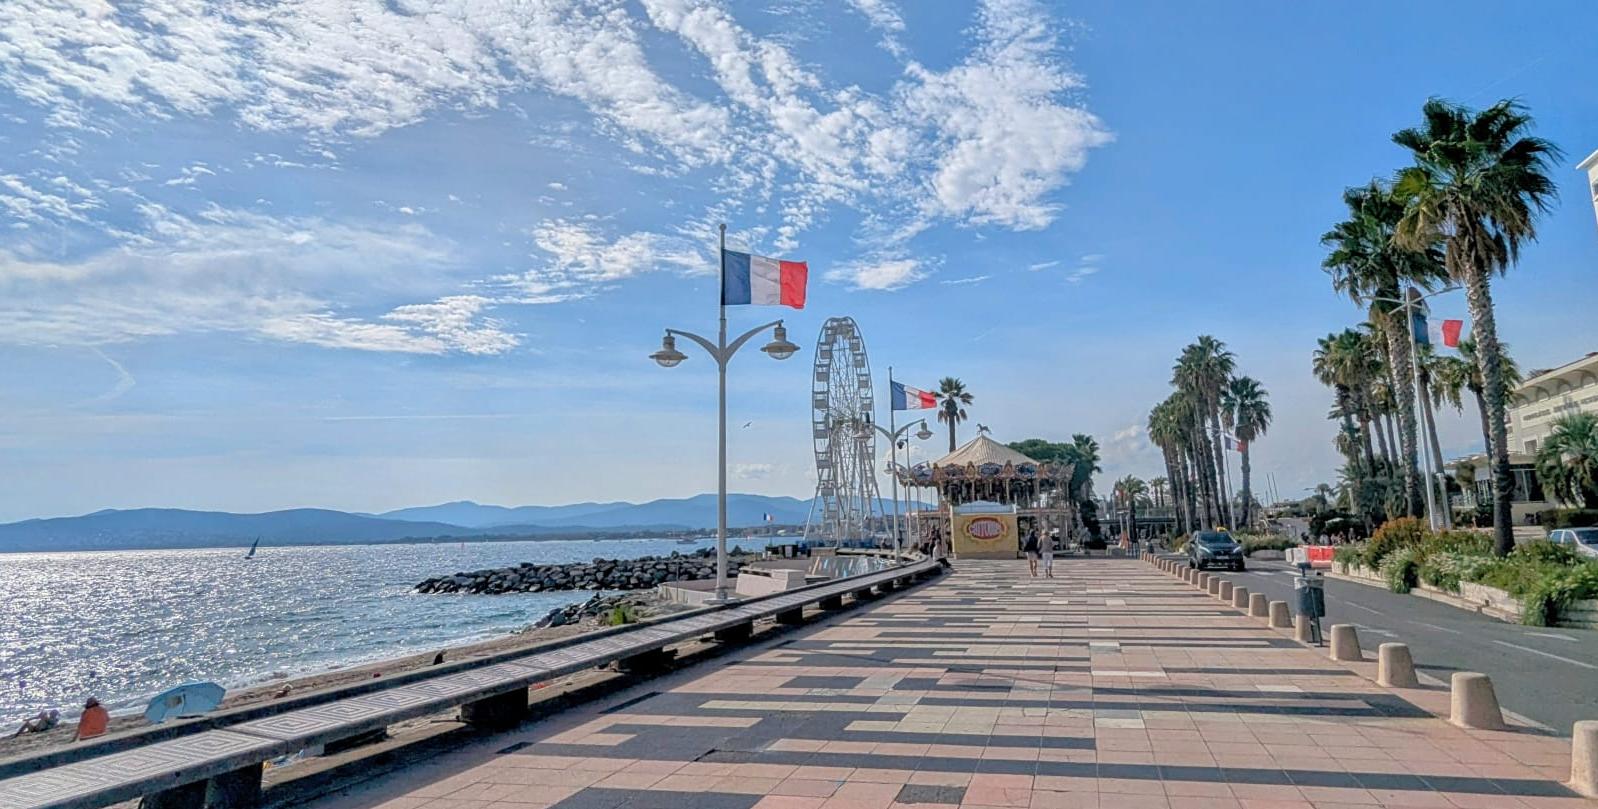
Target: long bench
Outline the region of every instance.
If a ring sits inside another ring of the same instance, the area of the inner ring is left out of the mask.
[[[463,720],[485,727],[510,726],[526,716],[529,686],[589,669],[642,658],[711,633],[723,641],[746,637],[756,620],[771,618],[793,624],[805,607],[837,608],[844,596],[892,589],[937,572],[937,560],[922,559],[877,572],[568,638],[536,647],[400,674],[385,679],[219,713],[172,725],[136,731],[55,751],[0,762],[0,807],[7,809],[92,809],[143,796],[150,809],[198,809],[209,806],[248,807],[260,801],[263,762],[300,750],[356,737],[406,720],[459,708]]]

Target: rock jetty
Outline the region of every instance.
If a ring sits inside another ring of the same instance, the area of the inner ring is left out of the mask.
[[[715,554],[708,548],[688,554],[673,553],[669,556],[632,559],[595,559],[587,563],[537,565],[525,563],[512,567],[455,573],[451,575],[430,578],[416,585],[415,591],[422,593],[500,594],[505,593],[583,590],[633,590],[651,588],[664,582],[713,578],[715,574]],[[735,574],[744,563],[754,558],[735,549],[728,556],[729,575]]]

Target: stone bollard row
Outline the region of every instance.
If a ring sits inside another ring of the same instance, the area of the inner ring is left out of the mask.
[[[1247,587],[1236,586],[1233,591],[1232,607],[1239,609],[1247,609],[1251,595]]]
[[[1570,785],[1573,790],[1584,796],[1598,798],[1598,721],[1579,721],[1574,724],[1572,736],[1572,764]]]
[[[1224,580],[1217,576],[1211,578],[1207,590],[1208,593],[1213,596],[1218,596]]]
[[[1224,602],[1230,603],[1232,599],[1235,585],[1230,580],[1223,580],[1220,584],[1218,593],[1218,597]]]
[[[1313,632],[1312,628],[1313,620],[1308,615],[1299,614],[1294,616],[1294,636],[1297,641],[1308,644],[1314,642]]]

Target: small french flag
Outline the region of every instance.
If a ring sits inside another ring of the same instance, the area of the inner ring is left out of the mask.
[[[805,262],[787,261],[735,251],[723,251],[722,305],[783,305],[802,310],[805,304],[808,267]]]
[[[1446,319],[1429,323],[1428,334],[1429,342],[1435,346],[1458,349],[1464,324],[1464,320],[1453,320]]]
[[[937,399],[934,393],[914,388],[892,381],[890,391],[891,409],[898,410],[928,409],[937,407]]]

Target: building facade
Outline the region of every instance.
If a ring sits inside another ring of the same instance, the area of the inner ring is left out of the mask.
[[[1578,169],[1586,172],[1588,193],[1594,207],[1595,215],[1598,215],[1598,151],[1595,151],[1578,165]]]
[[[1598,351],[1558,368],[1535,372],[1520,385],[1508,413],[1509,447],[1511,451],[1534,456],[1538,448],[1552,431],[1554,425],[1561,417],[1580,412],[1598,413]]]

